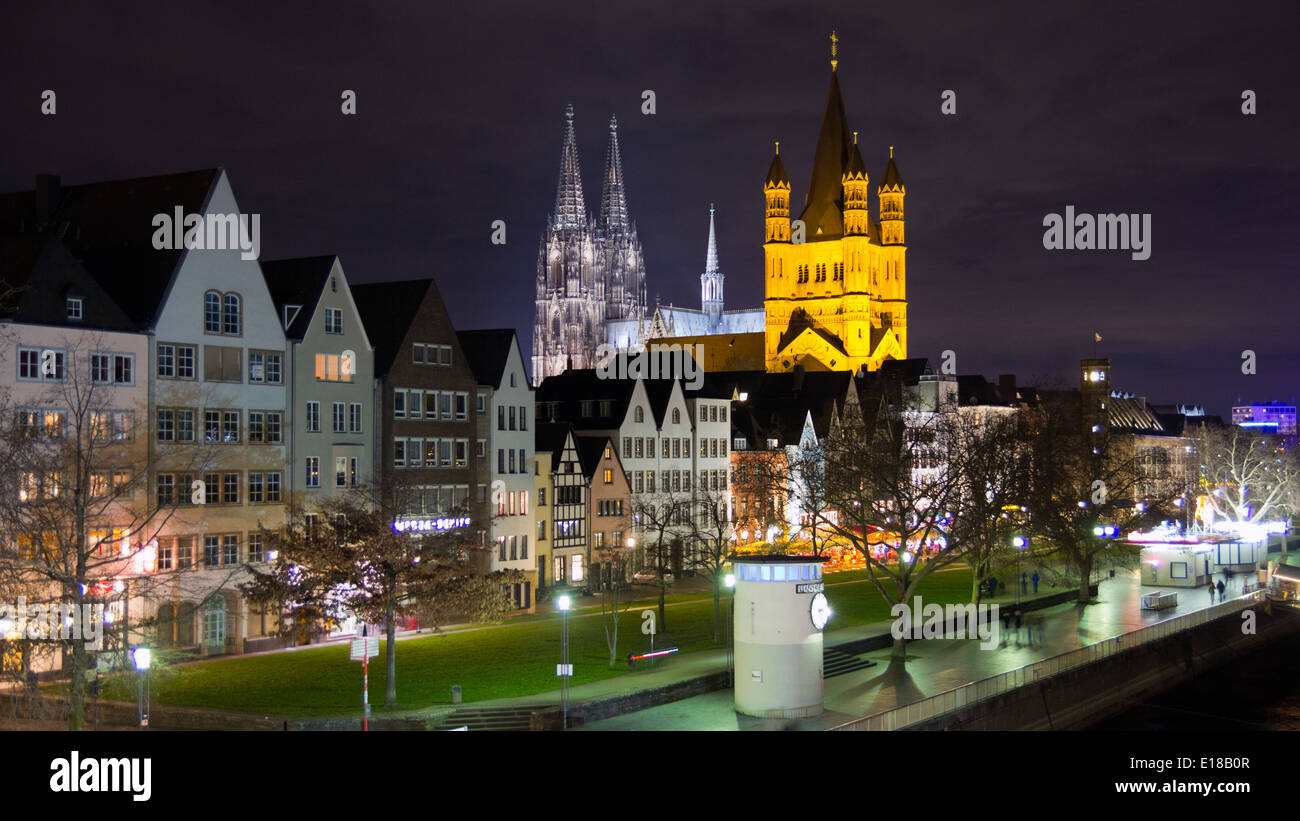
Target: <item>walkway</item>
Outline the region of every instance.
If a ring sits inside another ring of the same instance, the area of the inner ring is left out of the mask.
[[[825,713],[819,717],[796,722],[753,719],[735,714],[732,691],[720,691],[658,707],[589,724],[583,730],[758,730],[788,727],[811,730],[826,729],[859,717],[888,710],[965,684],[1208,607],[1211,603],[1209,593],[1202,589],[1178,590],[1178,607],[1156,612],[1140,610],[1141,594],[1171,589],[1141,586],[1136,570],[1101,582],[1097,603],[1081,608],[1071,603],[1042,609],[1044,634],[1030,647],[1025,633],[1004,635],[1001,646],[984,650],[979,640],[932,640],[909,643],[906,670],[889,667],[890,649],[863,654],[878,666],[825,680]],[[571,703],[607,695],[593,689],[604,683],[607,691],[641,689],[638,677],[631,676],[570,689]],[[828,648],[889,631],[889,621],[825,633]],[[680,659],[681,677],[686,677],[686,662],[691,663],[691,675],[705,670],[703,658]],[[663,676],[679,668],[677,659],[669,659],[658,672]],[[721,654],[715,655],[713,670],[724,669]],[[558,692],[534,699],[534,703],[554,698],[558,703]]]

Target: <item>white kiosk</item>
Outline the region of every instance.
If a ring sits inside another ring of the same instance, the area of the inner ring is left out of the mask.
[[[735,709],[741,714],[764,718],[798,718],[821,715],[823,708],[823,629],[830,616],[822,579],[822,559],[804,556],[766,555],[739,557],[733,562],[735,569],[734,611]]]

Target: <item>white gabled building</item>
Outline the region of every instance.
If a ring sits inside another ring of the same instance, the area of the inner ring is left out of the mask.
[[[474,453],[479,465],[477,501],[479,521],[489,522],[487,536],[491,571],[511,570],[529,573],[529,580],[511,585],[508,593],[517,608],[532,610],[537,582],[532,509],[534,505],[535,409],[534,392],[527,374],[517,335],[513,329],[488,329],[457,332],[461,349],[478,382],[476,398],[478,429]]]

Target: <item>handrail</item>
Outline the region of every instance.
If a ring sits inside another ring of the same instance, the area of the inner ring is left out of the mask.
[[[1256,590],[1233,600],[1167,620],[1054,656],[996,675],[965,684],[911,703],[849,721],[830,728],[834,730],[898,730],[991,699],[1024,686],[1095,662],[1120,652],[1162,639],[1179,632],[1231,615],[1263,600],[1264,590]]]

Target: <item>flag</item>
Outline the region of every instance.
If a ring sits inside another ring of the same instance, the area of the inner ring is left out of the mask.
[[[1099,333],[1095,332],[1094,331],[1095,342],[1100,342],[1102,341],[1102,337]]]

